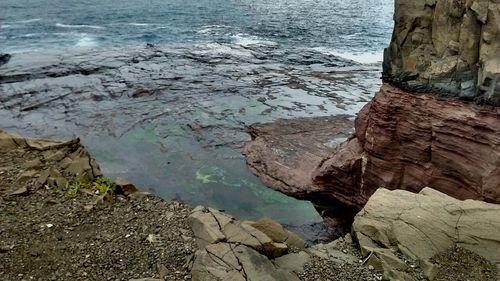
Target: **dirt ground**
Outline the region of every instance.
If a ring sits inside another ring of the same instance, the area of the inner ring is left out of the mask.
[[[0,280],[5,281],[32,280],[128,280],[134,278],[154,277],[169,280],[190,280],[189,272],[186,266],[187,260],[196,249],[192,233],[187,223],[187,218],[191,209],[177,202],[169,202],[150,195],[132,197],[116,196],[113,204],[103,204],[95,194],[82,192],[75,198],[69,198],[65,190],[45,187],[36,190],[28,184],[28,191],[18,195],[8,195],[5,191],[18,189],[11,185],[26,163],[38,157],[37,151],[0,153]]]

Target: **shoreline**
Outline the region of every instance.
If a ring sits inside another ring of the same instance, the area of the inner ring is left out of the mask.
[[[227,50],[207,49],[174,51],[157,47],[143,47],[136,50],[120,49],[116,52],[85,51],[81,54],[56,54],[52,56],[15,56],[6,64],[0,67],[1,78],[12,83],[0,83],[0,91],[5,93],[0,111],[3,128],[37,137],[62,138],[82,136],[82,141],[97,158],[108,175],[114,178],[124,176],[130,180],[166,198],[180,198],[194,206],[203,203],[229,211],[239,217],[256,218],[269,214],[282,223],[301,225],[322,221],[312,204],[298,201],[267,188],[248,171],[240,149],[250,138],[246,130],[252,123],[304,116],[353,115],[371,96],[379,82],[379,66],[360,66],[316,52],[285,55],[273,49],[239,48]],[[338,123],[352,122],[339,118]]]
[[[135,191],[131,184],[121,180],[117,182],[119,192],[99,194],[96,189],[82,190],[74,197],[69,197],[67,186],[82,176],[91,179],[101,176],[97,164],[77,141],[61,142],[28,139],[0,132],[0,150],[8,152],[1,155],[0,179],[5,189],[0,190],[0,208],[5,215],[0,225],[0,276],[5,276],[4,280],[99,280],[105,275],[110,280],[213,280],[226,275],[240,280],[280,280],[286,276],[287,280],[373,280],[382,280],[383,267],[372,262],[371,253],[367,258],[359,248],[358,242],[349,234],[328,244],[319,244],[302,248],[306,243],[299,238],[278,238],[286,232],[286,237],[293,235],[271,220],[239,221],[227,214],[214,209],[199,207],[193,209],[175,201],[167,201],[147,193]],[[482,274],[495,274],[494,266],[472,252],[460,249],[453,249],[435,258],[443,264],[435,270],[436,274],[449,271],[452,264],[447,264],[448,256],[475,257],[467,266],[485,268]],[[414,280],[425,280],[424,271],[415,260],[403,258],[409,267],[405,274],[410,274]],[[242,264],[233,268],[225,247],[230,247]],[[213,257],[219,257],[225,262],[216,261]],[[439,280],[450,280],[446,275]]]

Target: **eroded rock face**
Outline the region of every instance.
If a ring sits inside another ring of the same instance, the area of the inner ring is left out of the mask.
[[[411,91],[428,92],[432,91],[441,95],[449,95],[496,105],[500,105],[500,1],[494,0],[395,0],[395,26],[390,46],[385,50],[384,63],[384,81],[393,83]]]
[[[484,107],[447,99],[439,99],[432,95],[416,95],[385,85],[370,103],[365,106],[356,120],[356,130],[354,138],[343,144],[317,169],[313,175],[315,185],[323,187],[322,192],[347,203],[362,207],[379,186],[391,189],[404,189],[417,192],[426,186],[430,186],[449,195],[461,199],[477,199],[500,204],[500,107]]]
[[[418,194],[400,190],[390,191],[381,187],[370,199],[362,211],[356,216],[353,226],[353,233],[359,242],[362,254],[369,257],[368,263],[383,271],[385,278],[392,280],[414,280],[409,276],[405,272],[409,266],[394,253],[399,252],[419,262],[427,277],[432,280],[437,270],[430,258],[455,246],[459,246],[479,255],[500,267],[500,206],[479,201],[472,200],[460,201],[430,188],[425,188]]]
[[[15,155],[36,155],[36,157],[27,157],[33,159],[25,164],[14,179],[0,188],[0,191],[7,188],[4,192],[13,194],[22,192],[24,190],[28,193],[28,189],[32,188],[36,189],[46,185],[53,187],[66,188],[68,184],[68,180],[79,179],[85,179],[92,180],[102,174],[97,163],[80,143],[79,139],[67,141],[56,141],[26,138],[0,130],[0,153],[7,155],[15,150]]]

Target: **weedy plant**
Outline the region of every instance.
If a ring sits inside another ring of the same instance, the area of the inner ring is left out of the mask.
[[[108,178],[104,177],[98,177],[93,182],[89,180],[85,179],[80,179],[75,181],[67,187],[67,193],[68,197],[73,198],[77,197],[79,192],[83,189],[95,190],[99,192],[99,194],[106,194],[109,190],[114,191],[116,187],[116,185],[113,181]]]

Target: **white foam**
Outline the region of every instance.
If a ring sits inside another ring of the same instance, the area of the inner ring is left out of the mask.
[[[36,19],[20,20],[20,21],[4,22],[8,25],[13,24],[18,24],[29,23],[41,21],[41,19],[39,18],[34,18]]]
[[[75,47],[84,48],[90,48],[97,47],[98,45],[94,38],[86,36],[79,39],[77,43],[76,42]]]
[[[354,61],[360,63],[364,64],[368,64],[379,63],[383,61],[383,51],[375,52],[364,52],[366,53],[358,52],[341,52],[322,47],[316,47],[318,48],[313,48],[313,49],[322,53],[335,56]]]
[[[3,24],[5,25],[0,25],[0,28],[3,29],[9,28],[13,26],[9,24]]]
[[[152,26],[157,24],[143,23],[129,23],[129,25],[136,26]]]
[[[233,46],[229,46],[225,44],[213,43],[208,43],[210,44],[200,45],[197,46],[197,50],[193,51],[194,54],[205,55],[218,55],[223,54],[230,55],[236,57],[252,57],[253,55],[251,51],[244,49],[240,47]]]
[[[20,36],[20,37],[29,38],[39,36],[42,34],[45,34],[43,33],[28,33],[30,34],[25,34]]]
[[[35,19],[31,19],[19,21],[15,22],[17,23],[29,23],[41,21],[41,19],[39,18],[33,18]]]
[[[258,45],[273,45],[271,46],[277,45],[277,43],[272,41],[266,40],[263,39],[256,36],[249,35],[247,34],[240,33],[235,35],[231,36],[235,44],[243,46]]]
[[[202,26],[200,30],[197,31],[197,33],[202,34],[208,34],[216,32],[223,29],[228,28],[228,26],[224,25],[204,25],[206,26]]]
[[[105,28],[101,26],[89,25],[71,25],[59,23],[56,23],[57,28],[58,27],[65,28],[84,28],[99,29],[103,29]]]

